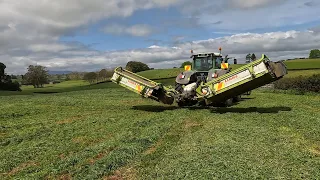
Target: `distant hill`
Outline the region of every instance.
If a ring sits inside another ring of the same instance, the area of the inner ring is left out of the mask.
[[[73,71],[49,71],[47,72],[51,75],[57,75],[68,74],[72,72]]]

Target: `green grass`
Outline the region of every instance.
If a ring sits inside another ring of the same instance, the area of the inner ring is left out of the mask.
[[[46,178],[51,179],[72,177],[76,179],[96,179],[112,176],[122,176],[132,179],[275,179],[315,179],[320,177],[320,111],[319,96],[308,96],[254,92],[250,97],[239,104],[229,108],[193,109],[180,109],[175,106],[169,106],[141,98],[137,95],[111,83],[104,83],[98,89],[52,94],[42,94],[15,96],[0,96],[0,125],[1,150],[0,179],[39,179]],[[167,84],[172,81],[163,81]]]
[[[285,61],[285,63],[287,66],[289,70],[300,69],[320,69],[320,59],[297,59],[295,60],[289,60]]]
[[[320,69],[316,69],[312,70],[296,70],[292,71],[294,70],[289,70],[287,76],[286,74],[285,78],[291,77],[304,76],[311,76],[315,74],[320,74]]]
[[[21,92],[9,91],[0,91],[0,96],[17,95],[30,95],[36,93],[40,94],[43,93],[43,94],[48,93],[48,94],[67,92],[78,91],[94,89],[99,89],[107,87],[114,87],[115,85],[108,83],[95,84],[91,85],[86,81],[81,80],[78,80],[74,81],[65,81],[59,84],[53,84],[51,85],[47,84],[42,88],[35,88],[32,86],[23,86],[21,87],[22,91]]]
[[[320,69],[320,59],[293,59],[295,60],[290,60],[284,61],[289,71],[290,70],[301,70],[316,69]],[[245,64],[231,64],[230,67],[232,67],[234,69],[238,68],[244,65]]]
[[[184,71],[184,69],[182,68],[174,68],[170,69],[158,69],[145,71],[137,73],[138,74],[144,77],[146,77],[150,79],[155,79],[166,78],[170,78],[175,77],[180,73]]]
[[[39,179],[46,178],[50,179],[74,177],[76,179],[94,179],[113,176],[123,176],[129,179],[234,179],[315,179],[320,177],[320,128],[320,107],[318,95],[298,95],[279,93],[270,93],[257,90],[247,99],[230,108],[191,109],[181,109],[175,106],[169,106],[141,98],[137,95],[113,83],[106,83],[90,86],[86,81],[68,81],[58,84],[45,86],[45,88],[35,89],[31,86],[24,86],[22,92],[0,92],[0,145],[0,179]],[[183,69],[148,70],[139,74],[153,79],[174,77]],[[289,71],[288,77],[303,75],[308,76],[320,72],[320,70],[309,70]],[[173,86],[174,78],[156,81]]]

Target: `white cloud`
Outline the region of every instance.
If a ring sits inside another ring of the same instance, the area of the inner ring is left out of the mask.
[[[138,10],[157,8],[164,8],[175,6],[185,13],[188,25],[194,26],[196,21],[212,27],[211,31],[216,31],[241,32],[250,29],[283,26],[310,22],[319,19],[319,3],[311,0],[282,0],[278,1],[272,0],[262,0],[258,1],[248,0],[243,1],[237,0],[110,0],[67,0],[44,1],[34,0],[0,0],[0,58],[7,66],[7,73],[24,73],[29,64],[41,64],[56,70],[61,69],[68,69],[76,71],[89,71],[107,67],[124,66],[128,61],[135,60],[142,61],[154,67],[170,67],[177,66],[183,61],[189,59],[190,48],[196,51],[214,51],[222,45],[224,52],[237,57],[241,62],[246,53],[264,53],[276,60],[284,58],[307,56],[310,49],[320,47],[320,32],[318,28],[313,29],[319,32],[300,32],[294,31],[257,34],[237,34],[220,38],[189,42],[191,43],[181,42],[182,37],[177,37],[174,47],[149,46],[150,48],[121,51],[114,51],[104,52],[92,50],[83,45],[74,43],[65,43],[58,41],[62,35],[71,35],[76,30],[82,30],[98,21],[114,17],[128,17]],[[146,25],[135,25],[131,26],[109,25],[104,30],[109,33],[123,33],[135,36],[146,36],[153,33],[154,29]],[[177,23],[172,23],[171,27],[176,27]]]
[[[116,24],[112,24],[105,26],[102,30],[103,32],[112,34],[117,35],[127,34],[133,36],[147,36],[151,34],[154,30],[149,26],[145,24],[138,24],[131,26],[127,26]]]
[[[229,54],[230,57],[236,57],[239,62],[244,62],[246,53],[254,53],[259,57],[264,53],[273,60],[278,60],[297,57],[307,57],[310,50],[311,49],[320,47],[320,34],[310,31],[298,32],[300,31],[289,31],[287,32],[277,32],[258,34],[248,33],[232,35],[219,38],[195,41],[188,43],[182,43],[178,44],[174,47],[151,46],[146,48],[120,51],[111,51],[105,52],[91,51],[87,49],[80,49],[73,45],[69,45],[71,50],[63,51],[59,53],[49,54],[47,57],[46,54],[41,55],[41,58],[36,54],[28,58],[20,57],[6,57],[4,63],[8,65],[9,72],[20,72],[24,69],[31,63],[37,63],[48,67],[54,70],[93,71],[109,67],[124,66],[129,61],[140,61],[146,63],[152,67],[161,68],[168,68],[180,65],[184,61],[189,60],[190,54],[190,49],[193,49],[195,53],[200,52],[217,52],[220,45],[223,49],[223,54]]]
[[[85,0],[57,0],[51,1],[45,0],[41,1],[35,0],[0,0],[0,54],[10,54],[18,49],[25,51],[34,50],[38,51],[44,48],[43,45],[40,49],[39,44],[56,44],[59,38],[63,35],[70,35],[76,30],[82,30],[94,23],[98,21],[114,17],[129,17],[137,10],[161,7],[168,7],[178,2],[177,1],[159,0],[93,0],[89,1]],[[129,29],[129,33],[142,36],[149,33],[149,29],[144,26],[134,26]],[[29,45],[38,46],[36,49]]]
[[[238,8],[249,9],[253,8],[262,7],[271,6],[269,5],[278,4],[286,1],[288,0],[230,0],[229,5],[230,6],[234,8]]]
[[[181,7],[182,12],[189,16],[194,13],[197,18],[197,23],[207,28],[211,28],[217,31],[227,31],[234,30],[243,32],[244,31],[251,31],[255,29],[272,28],[276,28],[313,22],[319,20],[320,3],[316,3],[316,0],[243,0],[214,0],[216,1],[203,0],[191,1],[188,3],[184,3]]]
[[[33,44],[28,47],[29,50],[36,53],[37,52],[59,52],[61,51],[70,49],[72,47],[62,44]]]

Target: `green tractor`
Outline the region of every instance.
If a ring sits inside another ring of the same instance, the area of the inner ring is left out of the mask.
[[[228,66],[228,57],[223,58],[221,53],[205,53],[193,54],[193,51],[191,57],[193,61],[191,66],[186,66],[184,71],[177,76],[175,82],[175,87],[164,86],[162,83],[159,83],[129,71],[121,67],[116,68],[111,79],[113,82],[145,98],[147,98],[166,104],[172,104],[176,102],[180,107],[185,107],[197,105],[202,106],[230,106],[236,101],[240,100],[242,95],[264,85],[278,80],[284,77],[287,73],[287,68],[282,61],[274,62],[269,59],[266,55],[262,54],[261,58],[259,59],[232,70]]]
[[[200,102],[195,98],[191,98],[192,96],[196,97],[195,89],[201,85],[211,81],[228,73],[231,72],[231,68],[229,68],[228,60],[230,59],[227,54],[224,59],[222,55],[223,54],[214,52],[208,53],[203,53],[193,54],[193,51],[191,50],[192,65],[187,65],[184,67],[185,71],[180,73],[176,78],[175,83],[175,90],[181,94],[177,99],[178,106],[188,106],[196,104]],[[236,102],[241,101],[241,94],[236,96],[216,105],[221,106],[229,106]],[[245,93],[250,95],[250,92]]]

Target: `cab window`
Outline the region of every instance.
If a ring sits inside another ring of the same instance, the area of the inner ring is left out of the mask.
[[[199,71],[207,71],[213,67],[212,65],[212,61],[211,57],[199,57],[195,59],[195,66],[194,68]]]

